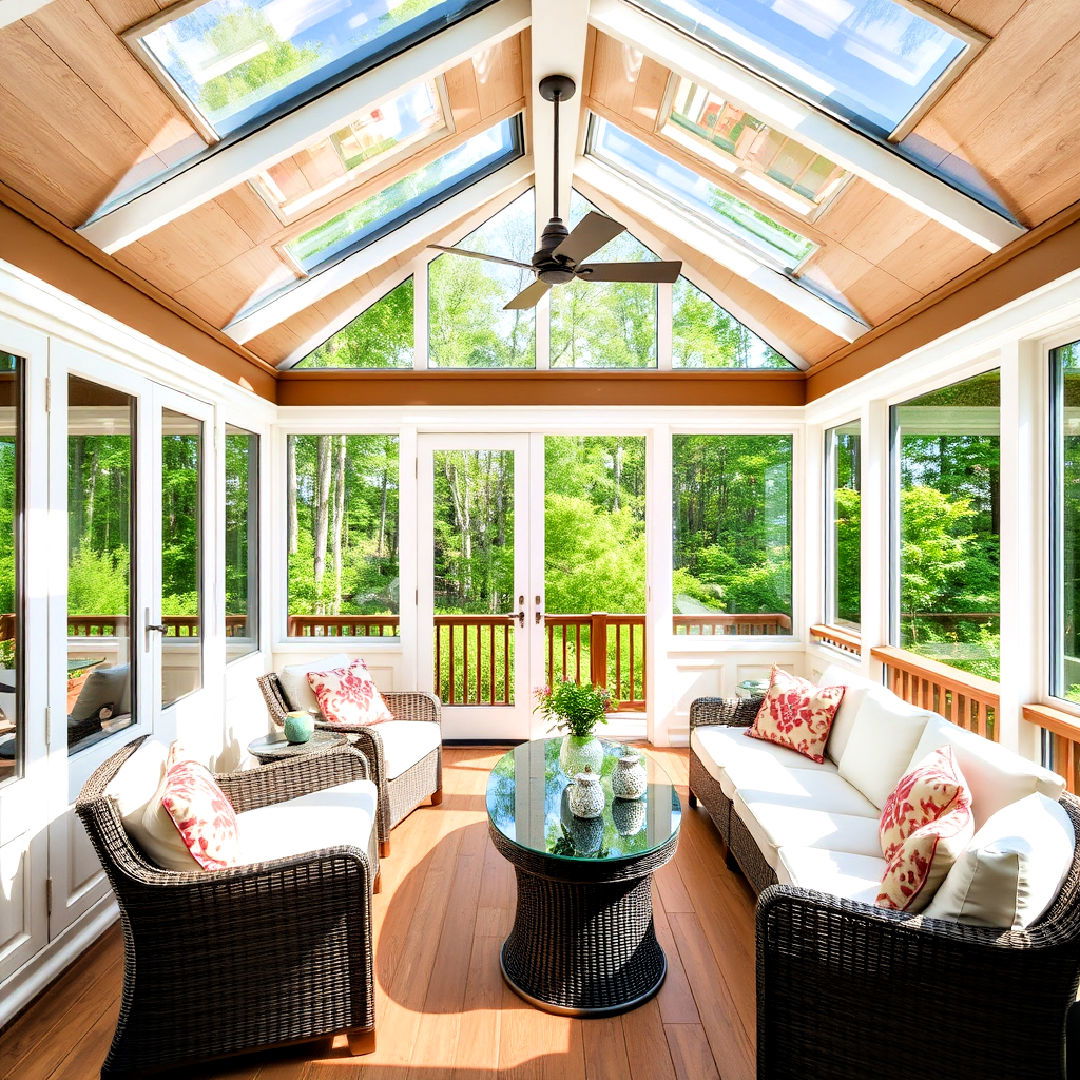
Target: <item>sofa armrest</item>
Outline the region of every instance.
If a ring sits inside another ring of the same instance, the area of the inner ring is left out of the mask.
[[[690,709],[690,728],[709,726],[731,726],[748,727],[752,725],[761,705],[761,698],[712,698],[704,697],[693,700]]]
[[[215,779],[238,813],[280,803],[296,797],[361,779],[372,779],[372,770],[368,760],[360,750],[350,746],[334,746],[322,752],[301,755],[253,769],[217,774]]]

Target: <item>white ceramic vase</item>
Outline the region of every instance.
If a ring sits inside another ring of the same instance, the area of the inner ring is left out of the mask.
[[[577,736],[568,734],[563,736],[559,754],[560,770],[568,777],[573,777],[587,769],[596,774],[600,773],[603,761],[603,744],[595,735]]]
[[[603,790],[600,784],[600,774],[587,768],[576,775],[568,791],[568,802],[570,810],[575,816],[583,818],[598,818],[603,812],[605,801]]]
[[[626,799],[638,799],[647,791],[647,774],[640,754],[626,748],[616,762],[611,778],[612,792],[615,797]]]
[[[645,825],[646,804],[636,799],[615,798],[612,803],[611,812],[616,830],[620,835],[627,837],[637,835]]]

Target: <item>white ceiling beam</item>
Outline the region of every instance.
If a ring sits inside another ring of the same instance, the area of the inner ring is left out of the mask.
[[[1027,231],[871,138],[860,133],[783,88],[625,0],[591,0],[590,20],[600,31],[648,55],[666,67],[732,101],[771,126],[797,140],[987,251],[997,251]]]
[[[495,3],[288,114],[270,122],[254,133],[213,153],[115,209],[90,221],[78,231],[107,253],[116,252],[294,153],[299,147],[333,132],[358,111],[375,108],[400,94],[405,87],[441,74],[482,49],[516,35],[530,24],[530,0],[499,0]]]
[[[51,0],[0,0],[0,28],[6,26],[32,14],[47,4]]]
[[[767,294],[848,342],[854,341],[869,329],[866,324],[836,307],[792,278],[759,260],[749,247],[710,228],[699,218],[655,196],[643,185],[627,178],[594,159],[581,157],[574,171],[580,184],[602,194],[631,209],[642,222],[653,222],[662,230],[685,240],[687,244],[708,258],[730,270]]]
[[[554,104],[542,98],[538,88],[541,79],[549,75],[567,75],[573,79],[577,87],[575,98],[560,104],[560,126],[559,149],[561,168],[558,180],[560,216],[568,222],[574,163],[577,153],[582,113],[581,103],[588,24],[589,0],[533,0],[533,14],[531,34],[532,69],[531,114],[533,154],[536,166],[536,215],[538,236],[553,214],[554,164],[552,150],[554,138]]]
[[[523,157],[488,175],[374,242],[321,272],[302,280],[290,289],[247,315],[233,320],[223,331],[239,343],[247,342],[325,298],[355,280],[397,258],[435,234],[449,230],[454,222],[495,198],[504,191],[530,178],[533,171],[532,159]]]

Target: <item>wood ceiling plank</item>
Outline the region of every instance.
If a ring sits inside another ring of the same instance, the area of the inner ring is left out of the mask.
[[[1026,0],[957,0],[948,13],[966,24],[990,37],[995,37],[1001,32],[1007,22],[1017,14]]]
[[[281,228],[281,223],[262,197],[258,195],[248,183],[243,183],[218,196],[216,202],[248,236],[253,244],[262,244],[278,234]]]
[[[486,120],[499,114],[509,105],[522,97],[522,78],[521,35],[517,35],[481,52],[473,57],[476,91],[482,119]]]
[[[445,73],[444,78],[449,107],[453,117],[455,127],[459,129],[469,127],[479,122],[481,118],[480,105],[476,84],[476,74],[473,62],[469,60],[454,66]]]
[[[287,324],[272,328],[251,341],[248,346],[255,354],[272,361],[276,358],[282,358],[298,348],[304,340],[299,333]]]
[[[222,326],[232,319],[261,293],[268,293],[295,281],[297,275],[286,267],[274,253],[263,248],[255,248],[244,253],[190,285],[176,292],[176,299],[213,325]]]
[[[643,57],[638,78],[635,84],[631,111],[636,123],[649,130],[654,129],[665,92],[668,84],[670,73],[665,67],[649,57]]]
[[[632,117],[635,86],[643,59],[642,54],[607,35],[597,33],[594,57],[594,73],[591,85],[592,96],[614,112],[625,117]]]
[[[986,257],[986,253],[938,224],[930,222],[895,248],[880,263],[881,268],[903,281],[919,293],[920,297],[929,293],[980,262]]]
[[[874,326],[898,310],[920,298],[920,294],[855,252],[840,248],[822,249],[798,276],[813,283],[829,294],[842,296]]]
[[[119,34],[157,14],[161,7],[153,0],[87,0],[114,33]]]

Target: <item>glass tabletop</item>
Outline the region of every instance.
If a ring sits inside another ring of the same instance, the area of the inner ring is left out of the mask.
[[[524,849],[558,858],[595,861],[615,860],[649,853],[670,840],[680,827],[681,805],[673,783],[661,767],[646,753],[640,754],[648,776],[648,792],[636,800],[619,799],[612,796],[611,777],[624,744],[603,740],[604,755],[601,770],[601,786],[606,800],[602,816],[590,819],[576,817],[570,810],[566,795],[571,779],[563,773],[559,765],[560,737],[529,741],[506,753],[494,766],[488,780],[486,799],[489,820],[504,837]]]

